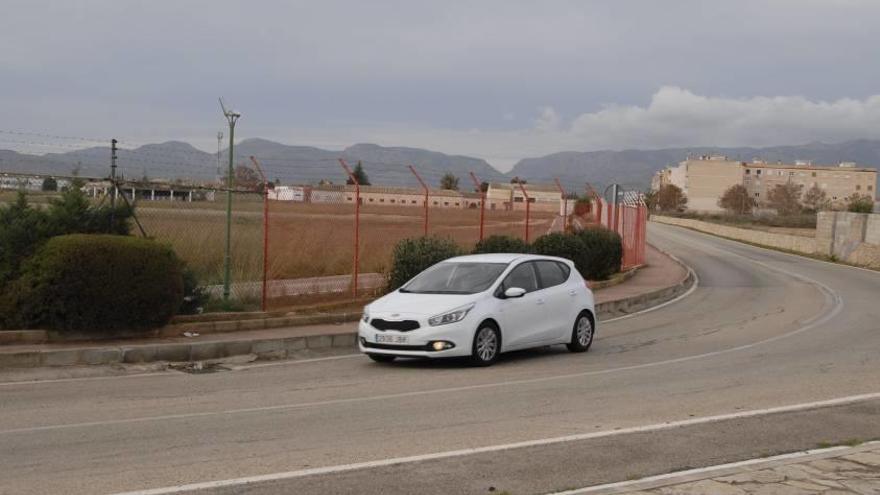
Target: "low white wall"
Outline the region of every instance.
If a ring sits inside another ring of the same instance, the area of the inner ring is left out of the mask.
[[[780,234],[723,225],[698,220],[652,215],[650,220],[654,222],[680,226],[711,234],[761,245],[807,254],[814,254],[818,253],[816,240],[812,238],[785,234]]]

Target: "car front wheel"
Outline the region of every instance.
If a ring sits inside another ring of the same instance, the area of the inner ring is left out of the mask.
[[[499,330],[492,325],[488,324],[483,324],[476,332],[472,346],[471,363],[476,366],[489,366],[497,360],[500,353],[501,340]]]
[[[571,341],[567,344],[567,348],[572,352],[586,352],[590,347],[593,341],[594,335],[594,328],[589,315],[586,311],[579,314],[575,322],[572,332]]]

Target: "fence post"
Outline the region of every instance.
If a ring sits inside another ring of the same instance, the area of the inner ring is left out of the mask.
[[[530,199],[522,181],[519,181],[518,184],[524,196],[526,207],[525,230],[525,242],[528,243],[529,241],[529,233],[530,211]]]
[[[355,187],[355,224],[354,247],[352,284],[352,289],[353,297],[357,298],[358,292],[359,258],[359,223],[360,201],[360,184],[348,165],[341,157],[339,161]]]
[[[484,220],[485,212],[486,192],[482,190],[482,185],[474,173],[471,171],[469,173],[475,185],[476,190],[480,193],[481,200],[480,211],[480,222],[479,237],[479,241],[482,241],[484,237]]]
[[[558,178],[554,178],[556,185],[560,192],[563,205],[563,232],[568,232],[567,226],[568,222],[567,205],[566,193],[560,183]]]
[[[409,169],[415,176],[422,187],[425,195],[424,200],[424,236],[428,236],[428,228],[429,188],[418,174],[413,165],[408,165]]]
[[[261,297],[261,310],[266,312],[267,306],[267,288],[268,266],[269,244],[269,192],[268,181],[261,167],[253,155],[249,158],[253,162],[263,181],[263,259],[262,274]]]

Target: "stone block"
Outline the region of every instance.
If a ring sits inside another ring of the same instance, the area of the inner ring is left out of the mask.
[[[159,361],[178,362],[185,362],[190,361],[191,351],[191,344],[169,344],[167,345],[160,345],[156,347],[155,359]]]
[[[80,364],[93,365],[112,364],[122,362],[123,354],[122,349],[118,348],[89,348],[80,350]]]
[[[332,335],[332,347],[352,347],[356,344],[357,333],[350,333],[346,334]]]
[[[72,366],[81,364],[80,361],[80,349],[58,349],[60,350],[55,350],[43,352],[41,358],[41,366]]]
[[[292,337],[284,340],[285,346],[288,352],[300,350],[305,349],[307,346],[306,337]]]
[[[36,367],[40,366],[41,357],[39,352],[32,352],[0,353],[0,368],[23,368]]]
[[[279,339],[277,340],[270,340],[254,342],[251,348],[251,352],[261,359],[277,359],[286,357],[287,352],[286,341]]]
[[[211,342],[205,342],[203,343],[195,343],[191,344],[190,359],[192,361],[201,361],[210,359],[214,359],[225,356],[221,353],[223,349],[221,343]]]
[[[319,335],[315,336],[307,336],[307,347],[311,349],[323,348],[327,348],[332,346],[332,340],[331,336],[327,335]]]
[[[157,350],[157,346],[146,345],[146,346],[131,347],[123,348],[122,353],[122,361],[126,363],[144,363],[156,361]]]

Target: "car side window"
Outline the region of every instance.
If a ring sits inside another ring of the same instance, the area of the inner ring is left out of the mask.
[[[541,287],[543,288],[547,288],[563,284],[567,278],[567,277],[560,266],[560,264],[554,261],[537,261],[536,266],[540,277]]]
[[[538,285],[533,263],[529,262],[525,262],[515,267],[508,275],[502,285],[503,291],[513,287],[525,289],[527,293],[532,292],[538,289]]]

